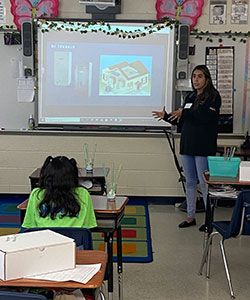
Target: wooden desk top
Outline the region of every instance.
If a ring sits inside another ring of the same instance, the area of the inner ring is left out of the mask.
[[[106,196],[102,195],[91,195],[93,206],[95,213],[119,214],[124,209],[128,199],[127,197],[118,196],[113,200],[107,200]],[[28,199],[27,199],[17,206],[17,208],[21,210],[25,210],[27,209]]]
[[[79,178],[100,178],[104,177],[104,169],[102,168],[95,168],[94,166],[93,172],[86,172],[86,169],[84,168],[78,168],[78,174]],[[37,169],[33,171],[33,173],[28,177],[31,179],[38,179],[40,178],[40,174],[41,168],[37,168]],[[105,168],[106,175],[108,174],[109,170],[109,168]]]
[[[127,197],[119,196],[115,196],[117,197],[113,200],[107,200],[106,195],[91,195],[93,205],[95,213],[108,213],[117,214],[123,211],[124,210],[125,206],[128,201],[128,199]]]
[[[107,261],[107,253],[102,251],[92,250],[76,250],[76,264],[92,264],[101,263],[102,265],[100,270],[87,284],[83,284],[71,281],[63,282],[58,282],[45,280],[27,279],[20,279],[10,280],[6,281],[0,280],[0,286],[9,286],[36,287],[53,288],[51,287],[58,288],[96,288],[101,286],[104,279]]]
[[[205,181],[208,184],[221,184],[240,185],[244,186],[246,185],[250,185],[250,181],[246,182],[247,181],[239,181],[239,177],[229,177],[211,176],[208,172],[203,174]]]

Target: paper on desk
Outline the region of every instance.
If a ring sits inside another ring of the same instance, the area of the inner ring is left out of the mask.
[[[237,198],[240,191],[237,190],[233,187],[229,185],[214,185],[216,186],[211,186],[209,189],[209,194],[216,197],[223,198]]]
[[[89,189],[93,186],[93,182],[90,180],[85,180],[79,179],[79,185],[85,187],[83,188]]]
[[[89,265],[76,265],[76,268],[68,270],[49,273],[37,275],[27,276],[25,278],[33,279],[46,280],[57,281],[61,282],[66,281],[72,281],[79,282],[85,284],[100,270],[101,266],[101,264],[91,264]]]

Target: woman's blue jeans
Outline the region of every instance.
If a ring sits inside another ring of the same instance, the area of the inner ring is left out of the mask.
[[[202,156],[182,155],[181,154],[182,164],[186,181],[186,191],[187,213],[187,218],[194,218],[195,214],[196,207],[197,193],[197,185],[199,180],[200,187],[202,194],[204,203],[206,208],[207,193],[207,189],[206,184],[203,177],[203,173],[208,170],[208,164],[207,157]]]

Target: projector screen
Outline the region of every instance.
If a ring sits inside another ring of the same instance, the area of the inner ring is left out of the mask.
[[[153,24],[139,23],[110,23],[106,25],[85,25],[89,23],[59,21],[47,22],[40,20],[38,24],[38,81],[37,118],[38,126],[66,125],[95,127],[108,126],[118,126],[165,127],[170,125],[165,122],[155,120],[152,116],[152,110],[161,110],[164,105],[168,111],[172,111],[175,59],[175,30],[166,27],[150,30],[156,32],[150,33],[148,27]],[[115,31],[121,33],[121,29],[124,32],[130,32],[137,35],[133,38],[123,37],[118,34],[110,34]]]

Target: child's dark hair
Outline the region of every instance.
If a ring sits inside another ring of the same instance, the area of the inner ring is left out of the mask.
[[[76,160],[72,158],[70,159],[64,156],[60,156],[53,158],[50,156],[48,156],[45,161],[41,169],[40,178],[39,185],[40,183],[40,189],[45,191],[43,199],[39,205],[39,211],[41,217],[45,217],[50,216],[51,219],[55,219],[56,216],[59,212],[61,217],[67,216],[72,217],[76,217],[80,210],[80,206],[74,194],[74,190],[78,185],[78,170]]]
[[[218,93],[213,84],[210,72],[206,65],[197,65],[193,70],[191,76],[192,79],[194,71],[198,70],[202,71],[204,75],[206,80],[206,84],[201,94],[197,96],[198,100],[206,100],[209,96],[213,96],[214,99]],[[191,80],[192,86],[194,90],[193,81]]]

